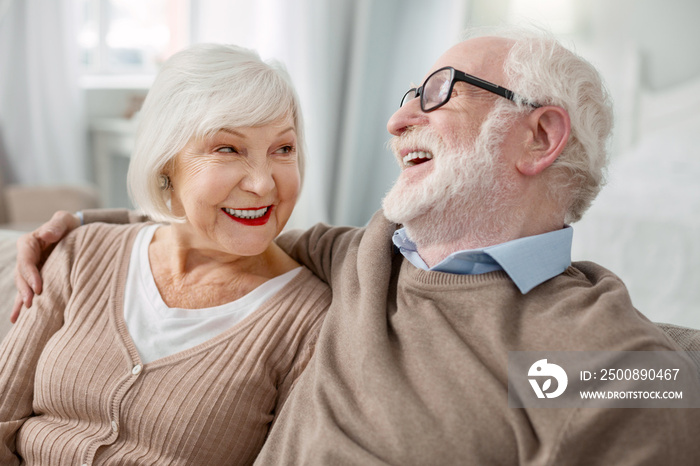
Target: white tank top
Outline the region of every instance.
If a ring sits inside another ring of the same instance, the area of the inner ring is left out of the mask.
[[[155,231],[162,225],[154,224],[140,230],[135,240],[130,259],[124,297],[124,316],[129,333],[144,364],[175,354],[203,343],[235,325],[253,312],[288,283],[301,271],[300,267],[267,281],[246,295],[234,301],[210,308],[192,309],[170,308],[163,301],[154,280],[148,256],[148,248]]]

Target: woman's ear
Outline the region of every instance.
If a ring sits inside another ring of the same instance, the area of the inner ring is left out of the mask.
[[[571,127],[569,115],[563,108],[556,106],[546,106],[535,109],[528,115],[526,124],[528,132],[528,140],[523,154],[516,165],[520,173],[527,176],[533,176],[540,173],[553,163],[563,150],[569,138]]]

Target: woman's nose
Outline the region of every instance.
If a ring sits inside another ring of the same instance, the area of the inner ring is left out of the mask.
[[[264,196],[274,189],[275,183],[271,168],[268,163],[260,163],[251,167],[245,177],[241,180],[240,187],[244,190],[255,194],[258,196]]]

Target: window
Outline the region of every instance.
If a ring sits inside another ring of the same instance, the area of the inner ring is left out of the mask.
[[[158,66],[174,53],[190,44],[190,0],[74,0],[80,4],[79,31],[78,39],[84,73],[90,75],[153,75],[158,71]]]

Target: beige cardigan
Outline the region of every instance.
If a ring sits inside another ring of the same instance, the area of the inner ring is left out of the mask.
[[[313,346],[330,298],[329,288],[305,269],[247,319],[207,342],[186,351],[143,365],[124,325],[122,298],[131,247],[140,225],[115,226],[96,224],[77,230],[58,245],[44,267],[45,291],[35,299],[32,309],[25,311],[0,348],[0,465],[19,464],[18,455],[28,464],[133,464],[204,465],[251,464],[262,445],[270,425],[313,352]]]

